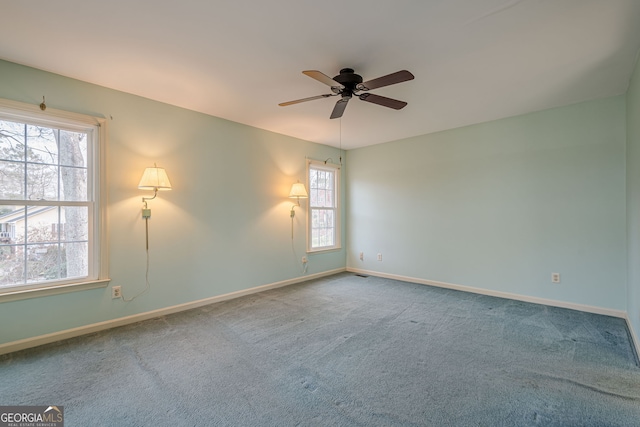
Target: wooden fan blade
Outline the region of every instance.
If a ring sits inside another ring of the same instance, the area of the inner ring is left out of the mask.
[[[414,79],[414,75],[406,70],[403,70],[387,75],[371,80],[358,84],[356,87],[357,90],[369,90],[390,85],[395,84]]]
[[[336,87],[340,88],[344,87],[344,86],[321,72],[316,70],[308,70],[303,72],[303,74],[315,79],[320,82],[332,87]]]
[[[366,94],[359,95],[359,99],[376,104],[394,109],[399,110],[405,107],[407,104],[406,102],[374,94],[370,93],[364,93]]]
[[[343,114],[348,102],[350,98],[351,97],[346,97],[337,101],[331,114],[330,119],[340,118]]]
[[[278,104],[280,106],[286,106],[304,102],[318,99],[325,98],[336,95],[328,94],[322,94],[324,95],[320,95],[301,99],[285,102]]]

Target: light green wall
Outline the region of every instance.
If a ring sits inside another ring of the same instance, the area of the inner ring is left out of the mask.
[[[268,132],[0,60],[0,97],[39,105],[44,94],[48,107],[108,118],[108,200],[111,285],[121,285],[126,297],[144,288],[145,272],[144,223],[140,216],[141,196],[151,194],[137,190],[137,184],[144,168],[156,162],[167,169],[174,191],[159,193],[158,199],[151,201],[152,217],[150,221],[150,291],[130,303],[110,299],[110,288],[86,291],[0,304],[0,344],[153,310],[262,285],[303,276],[300,259],[304,255],[305,203],[296,216],[296,237],[292,246],[289,213],[292,202],[287,197],[291,184],[305,177],[305,156],[322,160],[337,157],[337,149]],[[308,275],[345,267],[345,250],[309,255]]]
[[[625,96],[619,96],[349,151],[347,209],[347,266],[352,268],[438,281],[490,290],[616,310],[626,310],[625,113]],[[551,272],[561,273],[561,284],[551,284]],[[382,253],[382,262],[375,260],[378,253]],[[362,250],[364,262],[357,257]]]
[[[627,314],[636,334],[640,334],[640,68],[637,64],[627,94],[627,213],[628,235],[628,277]],[[640,336],[636,336],[636,341],[640,346]]]

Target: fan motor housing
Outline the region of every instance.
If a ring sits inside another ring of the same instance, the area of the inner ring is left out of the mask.
[[[359,75],[355,73],[353,69],[349,68],[344,68],[340,70],[340,74],[332,79],[341,84],[352,91],[355,89],[356,85],[363,82],[363,78]]]

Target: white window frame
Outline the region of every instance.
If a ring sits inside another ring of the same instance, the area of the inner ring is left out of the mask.
[[[105,119],[81,114],[47,108],[43,112],[38,106],[10,100],[0,99],[0,119],[75,131],[88,132],[93,141],[88,144],[87,157],[88,176],[87,182],[92,195],[89,206],[92,219],[89,224],[89,248],[88,273],[86,277],[12,286],[0,289],[0,302],[4,302],[90,289],[105,287],[109,284],[108,271],[107,224],[106,211],[106,147],[107,123]],[[63,204],[49,201],[28,201],[30,206],[40,204],[52,205]],[[23,200],[0,200],[2,204],[14,205],[28,202]]]
[[[340,165],[315,160],[307,159],[306,176],[306,183],[309,194],[307,216],[307,253],[313,253],[329,251],[341,249],[341,213],[340,180]],[[311,202],[310,169],[330,171],[334,173],[334,207],[330,209],[334,210],[334,245],[312,248],[312,217],[314,209],[328,209],[325,207],[313,207]]]

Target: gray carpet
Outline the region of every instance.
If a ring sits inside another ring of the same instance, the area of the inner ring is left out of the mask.
[[[66,426],[86,426],[640,426],[640,375],[625,324],[621,319],[377,278],[362,278],[347,273],[270,291],[0,357],[0,405],[64,405]]]

